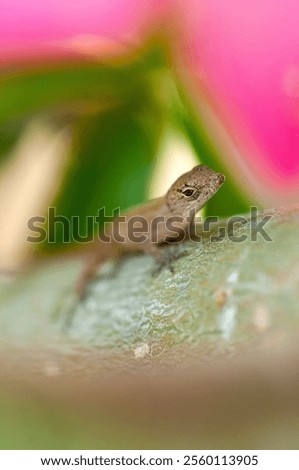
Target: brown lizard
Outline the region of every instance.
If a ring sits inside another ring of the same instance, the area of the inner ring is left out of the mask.
[[[134,208],[124,214],[122,218],[116,217],[111,224],[105,236],[99,238],[93,246],[93,255],[82,272],[77,285],[77,293],[82,299],[85,293],[87,284],[95,275],[101,264],[109,258],[116,258],[124,253],[141,251],[152,255],[159,260],[161,256],[160,246],[166,243],[183,240],[194,219],[195,215],[218,190],[225,180],[225,176],[203,165],[198,165],[188,172],[180,176],[172,185],[165,196],[152,200],[147,203]],[[109,238],[109,242],[103,240]]]

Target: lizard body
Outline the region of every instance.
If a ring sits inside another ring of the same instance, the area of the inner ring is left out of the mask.
[[[180,176],[172,185],[165,196],[152,200],[145,204],[136,207],[128,211],[121,218],[116,217],[110,225],[108,230],[105,234],[105,238],[109,237],[109,243],[101,238],[95,242],[92,256],[82,272],[77,285],[77,292],[80,297],[84,296],[87,284],[95,275],[101,264],[109,258],[117,258],[124,253],[141,251],[153,255],[156,259],[160,258],[161,251],[159,246],[170,242],[184,239],[184,235],[189,226],[193,223],[194,216],[217,191],[223,183],[225,179],[224,175],[215,172],[205,165],[198,165],[190,171]]]

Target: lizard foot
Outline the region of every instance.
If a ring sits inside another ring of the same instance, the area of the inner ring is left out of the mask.
[[[173,247],[166,249],[168,250],[163,250],[164,252],[160,254],[159,259],[157,259],[156,265],[154,270],[153,271],[152,276],[157,276],[164,269],[168,269],[172,274],[176,272],[175,271],[173,264],[177,259],[179,259],[187,254],[187,250],[185,248],[184,250],[180,249],[179,250],[177,246],[173,246]]]

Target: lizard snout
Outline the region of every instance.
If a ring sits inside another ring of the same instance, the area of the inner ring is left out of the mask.
[[[225,180],[226,179],[224,175],[220,173],[218,173],[217,176],[217,182],[220,184],[222,184]]]

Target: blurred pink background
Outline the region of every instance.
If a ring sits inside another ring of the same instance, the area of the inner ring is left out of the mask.
[[[245,191],[251,192],[265,204],[270,205],[296,201],[299,193],[299,164],[298,160],[299,142],[298,115],[299,81],[299,3],[295,0],[280,2],[273,0],[243,2],[239,0],[190,0],[183,2],[176,0],[96,0],[54,0],[44,3],[34,0],[25,2],[1,0],[0,57],[3,66],[18,61],[24,62],[32,60],[43,62],[51,57],[63,59],[73,57],[96,60],[126,54],[131,48],[139,47],[151,33],[162,32],[168,38],[173,54],[173,64],[199,111],[207,105],[215,119],[207,119],[206,123],[226,165],[230,167],[232,174],[241,181]],[[205,119],[201,111],[200,118]]]

